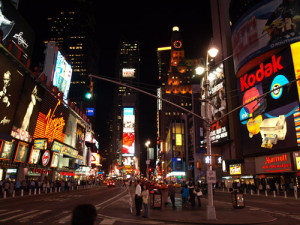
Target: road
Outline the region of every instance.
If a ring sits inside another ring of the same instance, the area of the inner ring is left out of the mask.
[[[128,189],[120,186],[109,188],[102,186],[88,189],[59,193],[44,194],[33,196],[18,197],[14,198],[0,199],[0,224],[14,225],[61,224],[70,224],[72,211],[76,205],[84,203],[90,203],[96,206],[98,214],[97,224],[112,224],[117,225],[140,224],[176,224],[172,222],[162,222],[157,220],[147,219],[134,216],[134,207]],[[267,224],[278,225],[284,224],[287,225],[295,225],[300,224],[300,200],[267,197],[261,196],[251,196],[247,195],[245,198],[247,208],[254,211],[258,210],[266,214],[271,215],[277,219]],[[230,194],[225,192],[216,192],[214,198],[214,202],[232,208]],[[180,203],[180,194],[178,194],[177,199]],[[205,205],[207,201],[204,197],[203,204]],[[162,218],[166,211],[161,211]],[[218,208],[216,208],[216,213],[218,217]],[[244,209],[237,209],[236,213]],[[179,205],[178,210],[181,210]],[[170,213],[176,213],[171,211]]]

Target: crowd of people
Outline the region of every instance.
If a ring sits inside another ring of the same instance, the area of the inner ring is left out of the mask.
[[[73,188],[77,188],[77,186],[81,186],[85,187],[87,185],[96,184],[91,181],[81,180],[82,181],[74,180],[57,180],[53,181],[45,180],[44,181],[38,180],[27,180],[17,181],[6,179],[0,181],[0,196],[3,196],[5,191],[7,197],[8,196],[12,196],[14,191],[15,191],[15,195],[20,194],[21,190],[26,193],[30,193],[28,192],[34,193],[34,190],[38,191],[39,190],[42,192],[50,192],[50,188],[53,192],[65,191],[69,191],[73,186]]]

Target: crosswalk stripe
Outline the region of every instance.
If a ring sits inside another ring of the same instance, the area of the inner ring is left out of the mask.
[[[104,225],[111,225],[115,223],[116,221],[116,219],[105,219],[107,218],[103,219],[101,223],[99,224]]]
[[[58,223],[62,224],[63,223],[69,222],[71,219],[71,215],[69,215],[65,217],[59,220],[58,219]]]
[[[37,216],[53,211],[51,210],[46,210],[39,212],[32,215],[30,215],[18,220],[20,222],[27,222],[35,217],[37,217]]]
[[[24,210],[15,210],[13,211],[8,211],[10,212],[0,214],[0,216],[1,216],[14,213],[19,212]]]
[[[33,210],[29,212],[27,212],[13,216],[10,217],[5,219],[0,220],[0,222],[4,222],[15,218],[20,217],[24,215],[30,214],[35,212],[39,210]]]

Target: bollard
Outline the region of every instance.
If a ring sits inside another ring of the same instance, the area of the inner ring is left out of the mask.
[[[31,189],[29,189],[29,195],[31,195]]]
[[[78,191],[78,187],[77,185],[77,189]]]
[[[297,200],[298,195],[297,197],[297,191],[294,191],[295,200],[296,198]]]
[[[62,187],[59,187],[58,192],[60,192],[61,188]]]
[[[284,193],[284,198],[287,198],[287,194],[285,190]]]
[[[250,189],[250,195],[253,195],[253,191],[254,190]]]
[[[41,189],[39,187],[38,192],[38,194],[41,194]]]
[[[4,193],[3,198],[6,199],[6,191],[4,191]]]
[[[36,195],[36,188],[34,188],[34,195]]]
[[[267,198],[268,194],[267,190],[265,190],[265,191],[265,195]]]
[[[257,196],[261,195],[260,194],[260,190],[257,191]]]
[[[72,185],[72,192],[74,188]]]
[[[23,197],[24,190],[22,188],[21,191],[21,197]]]
[[[14,189],[12,196],[14,199],[15,195],[15,191]]]
[[[273,194],[274,199],[276,196],[276,191],[274,189]]]
[[[52,193],[52,188],[50,188],[50,193]]]
[[[54,192],[56,193],[57,192],[57,188],[55,186]]]

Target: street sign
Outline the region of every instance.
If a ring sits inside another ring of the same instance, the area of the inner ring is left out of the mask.
[[[212,184],[216,183],[216,171],[208,170],[206,173],[206,178],[207,184]]]
[[[267,106],[267,103],[265,99],[262,99],[259,103],[261,104],[254,110],[252,115],[253,119],[257,116],[261,114],[262,112],[266,110]]]

